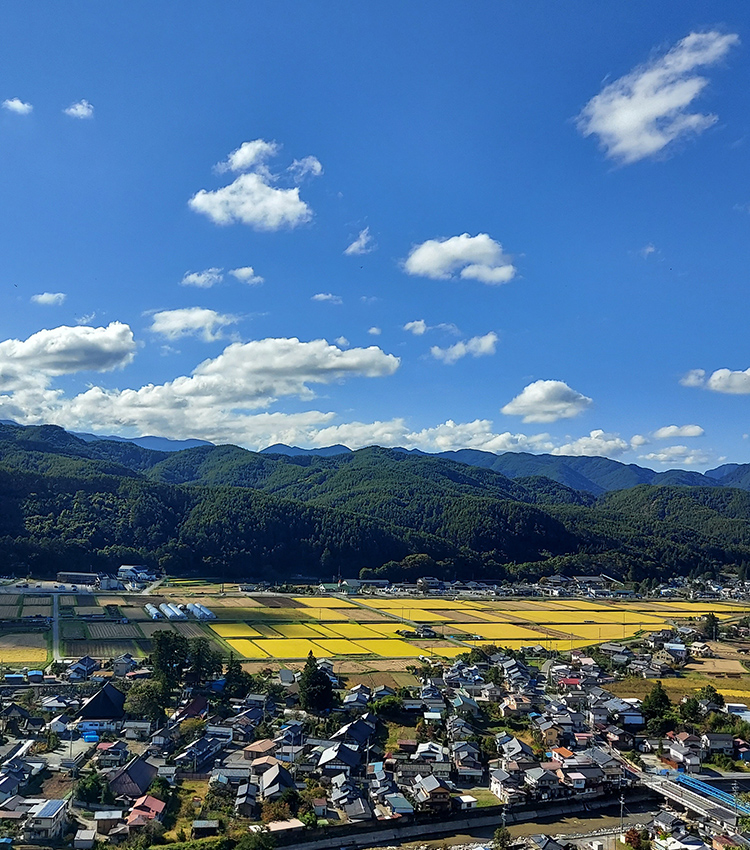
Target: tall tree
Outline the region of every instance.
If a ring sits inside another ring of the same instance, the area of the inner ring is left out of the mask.
[[[189,641],[188,652],[188,661],[190,668],[198,677],[199,681],[204,681],[222,670],[222,658],[220,653],[212,649],[209,640],[204,637],[198,637]]]
[[[299,681],[300,702],[303,709],[318,712],[324,711],[331,708],[333,704],[333,691],[331,681],[324,671],[319,668],[315,657],[310,650],[303,672]]]
[[[644,715],[647,719],[660,718],[671,709],[672,705],[668,695],[659,679],[654,684],[649,692],[644,698],[642,704],[642,710]]]
[[[188,640],[183,636],[171,631],[156,631],[152,638],[151,664],[154,672],[154,677],[161,683],[167,692],[171,692],[182,681],[182,672],[188,658]]]
[[[229,655],[224,676],[225,680],[224,694],[230,698],[242,698],[251,692],[253,684],[253,677],[243,669],[239,660],[232,654]]]
[[[709,612],[704,618],[702,632],[707,639],[716,641],[719,637],[719,621],[717,616],[713,612]]]
[[[165,715],[164,709],[168,702],[168,694],[158,681],[152,681],[136,682],[128,692],[124,707],[126,712],[131,716],[157,723],[162,723]]]

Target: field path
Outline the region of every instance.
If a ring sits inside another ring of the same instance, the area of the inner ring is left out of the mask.
[[[59,627],[59,594],[52,594],[53,609],[52,618],[52,647],[53,661],[58,662],[62,660],[60,652]]]

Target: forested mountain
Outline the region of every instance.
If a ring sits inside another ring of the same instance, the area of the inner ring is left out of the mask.
[[[696,473],[656,474],[659,486],[639,480],[648,471],[599,458],[553,458],[559,478],[589,483],[582,489],[537,473],[536,456],[516,454],[511,478],[488,466],[465,461],[508,458],[480,453],[453,453],[447,458],[375,447],[332,455],[255,453],[233,446],[203,445],[175,452],[152,451],[125,441],[85,441],[53,426],[27,427],[0,425],[0,551],[5,571],[51,573],[60,568],[110,569],[124,562],[141,562],[164,567],[174,573],[203,573],[231,578],[354,575],[362,570],[394,578],[411,578],[427,573],[445,577],[534,578],[556,571],[570,573],[602,571],[636,579],[746,567],[750,560],[750,492],[723,486],[725,478],[741,476],[742,467],[731,466],[705,487],[689,486]],[[595,496],[589,491],[595,478],[602,489],[626,474],[635,486]]]

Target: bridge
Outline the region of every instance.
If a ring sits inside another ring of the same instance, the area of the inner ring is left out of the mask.
[[[640,775],[642,784],[685,809],[710,820],[724,828],[735,828],[740,817],[750,816],[750,806],[737,800],[734,796],[698,779],[686,774],[673,773],[669,775],[644,774]]]

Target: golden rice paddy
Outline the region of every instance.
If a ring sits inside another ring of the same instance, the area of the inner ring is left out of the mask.
[[[330,627],[332,631],[336,632],[337,636],[349,639],[375,638],[380,637],[379,633],[373,629],[371,625],[364,626],[354,623],[343,623],[337,624]]]
[[[47,643],[44,635],[37,632],[31,633],[9,634],[0,637],[0,662],[10,664],[27,663],[25,664],[44,663],[47,659]]]
[[[228,638],[242,638],[261,637],[261,633],[256,628],[252,627],[245,623],[211,623],[210,628],[221,637]]]
[[[311,626],[303,624],[291,623],[293,624],[278,624],[273,627],[279,634],[286,638],[315,638],[319,637],[319,633]]]
[[[340,638],[341,639],[320,639],[315,641],[316,645],[322,648],[326,655],[365,655],[370,654],[369,650],[352,641]]]
[[[358,640],[357,643],[361,646],[367,649],[368,652],[383,657],[416,657],[422,654],[427,654],[426,650],[412,645],[403,640],[395,639],[378,639],[374,640]]]
[[[270,655],[252,641],[245,639],[231,639],[227,641],[234,651],[239,655],[245,658],[252,659],[259,659],[266,658]]]
[[[340,599],[335,597],[295,597],[294,601],[300,603],[305,606],[315,608],[348,608],[357,607],[354,603],[347,600]]]
[[[252,642],[266,654],[272,657],[282,659],[305,659],[311,651],[316,656],[320,656],[320,648],[310,640],[304,639],[265,639]]]

